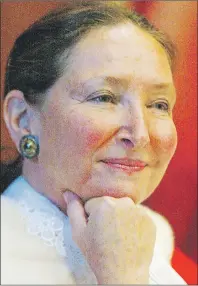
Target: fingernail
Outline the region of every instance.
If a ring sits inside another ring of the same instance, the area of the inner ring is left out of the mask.
[[[77,195],[73,193],[73,192],[68,189],[64,191],[66,192],[63,193],[63,198],[64,196],[65,201],[67,204],[71,202],[76,200],[77,199]]]
[[[64,190],[61,191],[61,192],[66,203],[68,204],[68,191],[64,189]]]
[[[64,192],[63,195],[65,202],[68,203],[68,196],[67,192]]]

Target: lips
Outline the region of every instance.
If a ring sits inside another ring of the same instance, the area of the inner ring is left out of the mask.
[[[144,161],[128,159],[128,158],[109,158],[101,161],[104,163],[108,166],[112,168],[120,169],[127,172],[127,173],[131,173],[140,171],[144,169],[147,165]]]

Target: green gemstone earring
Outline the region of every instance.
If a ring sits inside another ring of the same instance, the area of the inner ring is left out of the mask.
[[[26,135],[21,138],[19,146],[20,150],[22,156],[26,158],[31,159],[37,156],[38,156],[39,152],[39,145],[38,138],[36,136],[32,135]]]

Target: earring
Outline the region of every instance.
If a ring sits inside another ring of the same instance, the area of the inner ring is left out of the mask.
[[[39,149],[40,151],[38,139],[36,136],[32,135],[26,135],[21,138],[19,146],[20,150],[22,156],[27,158],[30,159],[34,158],[35,157],[39,154]]]

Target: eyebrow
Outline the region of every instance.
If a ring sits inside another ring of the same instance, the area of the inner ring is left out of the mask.
[[[174,88],[174,84],[172,83],[154,83],[149,85],[152,89],[157,90],[169,90]]]
[[[149,87],[153,94],[158,93],[162,93],[168,95],[168,96],[171,100],[174,105],[176,101],[176,92],[175,88],[174,83],[170,82],[172,83],[154,83],[149,85]]]
[[[113,85],[117,85],[121,83],[123,84],[127,84],[128,86],[129,82],[129,79],[125,78],[122,78],[110,76],[105,76],[103,79],[104,81],[111,85],[111,84]]]

